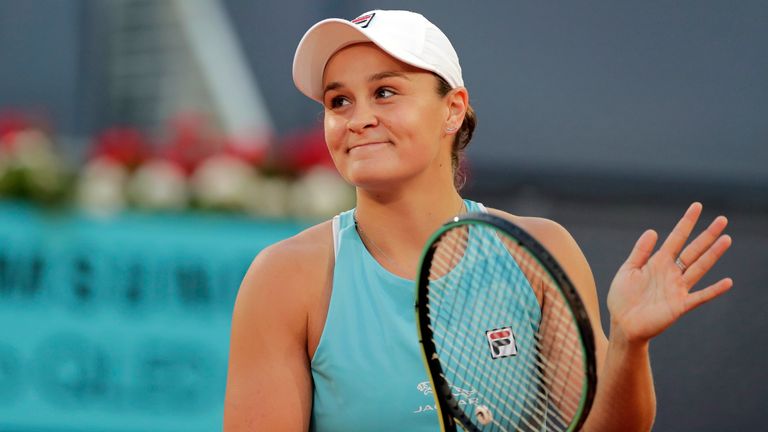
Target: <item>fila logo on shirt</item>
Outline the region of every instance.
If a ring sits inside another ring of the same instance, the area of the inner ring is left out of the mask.
[[[372,13],[368,14],[362,15],[352,20],[351,22],[361,27],[362,28],[367,28],[368,26],[371,22],[375,15],[375,13]]]
[[[486,331],[486,335],[491,353],[492,358],[495,359],[512,356],[516,356],[517,352],[514,334],[511,327],[500,328]]]

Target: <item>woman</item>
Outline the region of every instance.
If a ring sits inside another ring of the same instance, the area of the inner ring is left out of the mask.
[[[340,174],[356,187],[357,207],[260,252],[243,281],[234,309],[224,425],[226,430],[439,430],[427,377],[419,352],[413,313],[414,282],[420,253],[429,236],[446,220],[465,211],[486,211],[505,217],[531,233],[553,253],[574,282],[586,306],[595,329],[599,381],[596,398],[584,430],[649,430],[655,415],[655,402],[648,350],[649,341],[691,309],[724,293],[733,285],[727,278],[696,292],[689,291],[730,246],[731,239],[722,233],[728,220],[719,216],[699,237],[684,246],[701,212],[701,204],[693,204],[655,254],[656,232],[644,232],[614,279],[607,299],[611,322],[610,339],[602,333],[594,279],[582,253],[565,229],[550,220],[512,215],[461,198],[456,187],[460,153],[472,136],[475,120],[456,54],[444,33],[419,14],[401,11],[371,11],[354,20],[325,20],[312,27],[300,42],[294,61],[294,81],[301,92],[323,104],[326,143]]]

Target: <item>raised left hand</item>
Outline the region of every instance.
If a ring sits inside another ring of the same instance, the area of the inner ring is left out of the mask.
[[[724,216],[717,217],[710,226],[686,246],[687,241],[701,213],[702,207],[701,203],[693,203],[688,209],[656,253],[652,253],[659,237],[655,231],[648,230],[641,235],[626,261],[619,269],[612,283],[608,296],[608,307],[611,317],[611,334],[615,332],[627,342],[646,342],[662,332],[683,315],[697,307],[723,294],[732,287],[733,281],[727,277],[703,289],[691,291],[698,281],[715,265],[732,243],[730,236],[722,234],[728,222]]]

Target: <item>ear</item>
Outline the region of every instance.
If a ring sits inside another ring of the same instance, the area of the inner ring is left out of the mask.
[[[447,115],[445,125],[445,132],[450,135],[455,134],[460,128],[463,122],[469,103],[468,91],[463,87],[460,87],[453,89],[444,97],[447,105]]]

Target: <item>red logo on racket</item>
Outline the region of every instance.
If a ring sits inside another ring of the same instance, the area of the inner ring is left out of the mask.
[[[517,352],[514,335],[511,327],[506,327],[487,331],[486,330],[486,335],[489,345],[491,351],[491,355],[493,359],[512,356],[516,356]]]

